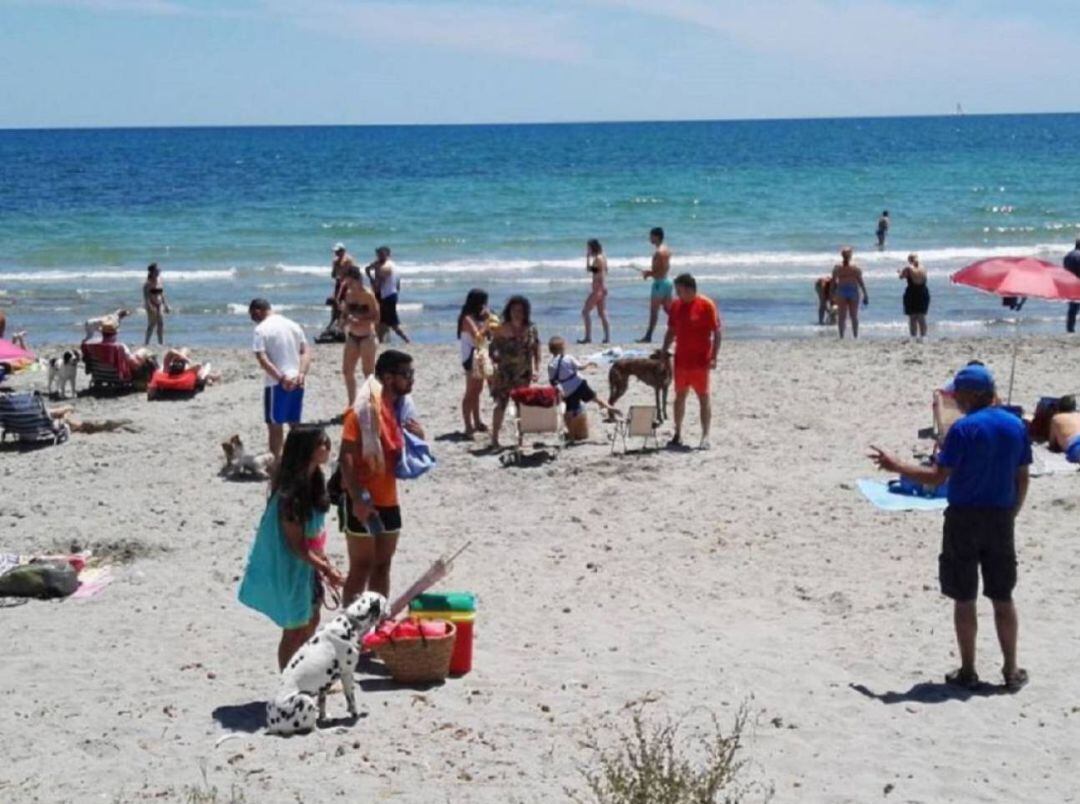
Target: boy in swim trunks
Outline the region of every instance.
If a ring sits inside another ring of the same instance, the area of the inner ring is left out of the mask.
[[[585,414],[585,404],[595,401],[605,411],[612,415],[619,415],[619,411],[599,397],[579,372],[595,366],[595,363],[582,363],[573,356],[565,354],[565,340],[558,335],[549,340],[549,350],[552,358],[548,365],[548,376],[551,384],[559,389],[566,405],[565,420],[568,431],[573,431],[572,423],[579,416]]]
[[[676,345],[673,374],[675,393],[674,412],[675,434],[668,446],[682,447],[682,427],[688,393],[692,389],[698,398],[702,431],[699,449],[710,449],[709,436],[711,418],[710,371],[716,368],[721,341],[721,322],[715,303],[697,292],[696,281],[689,273],[679,275],[674,282],[677,298],[670,307],[668,328],[665,335],[663,351],[668,358],[672,344]]]
[[[1080,412],[1077,412],[1075,397],[1070,395],[1061,398],[1058,402],[1057,411],[1050,420],[1049,446],[1051,450],[1063,452],[1070,463],[1080,464]]]
[[[650,232],[650,241],[654,247],[650,270],[642,271],[642,279],[652,279],[650,295],[650,308],[648,328],[643,338],[639,339],[639,343],[650,343],[658,320],[659,311],[662,307],[665,312],[670,312],[674,291],[673,283],[669,277],[671,253],[664,241],[665,234],[663,228],[655,227]]]

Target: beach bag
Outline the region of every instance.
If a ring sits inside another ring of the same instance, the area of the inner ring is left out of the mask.
[[[418,478],[431,469],[436,463],[429,446],[425,441],[406,429],[402,428],[403,442],[399,460],[395,468],[395,476],[399,479],[406,480]]]
[[[20,597],[42,599],[64,598],[73,593],[79,586],[78,574],[69,563],[58,561],[37,561],[17,566],[0,575],[0,597]]]

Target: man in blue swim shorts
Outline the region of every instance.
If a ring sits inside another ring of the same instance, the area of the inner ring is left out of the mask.
[[[659,311],[662,307],[665,312],[669,312],[674,296],[674,284],[669,277],[671,253],[664,241],[665,234],[663,228],[655,227],[650,232],[650,241],[654,248],[650,270],[642,271],[643,279],[652,279],[650,298],[650,317],[647,331],[643,338],[639,339],[638,343],[650,343],[658,320]]]
[[[269,448],[276,463],[280,460],[284,437],[284,426],[301,422],[305,379],[310,367],[312,356],[303,331],[298,324],[272,311],[270,303],[266,299],[256,298],[249,303],[250,319],[256,324],[253,343],[253,351],[265,375],[263,406],[268,433]]]
[[[1050,421],[1049,446],[1052,451],[1062,451],[1070,463],[1080,464],[1080,412],[1077,412],[1075,397],[1070,395],[1060,398],[1057,404],[1056,411]]]

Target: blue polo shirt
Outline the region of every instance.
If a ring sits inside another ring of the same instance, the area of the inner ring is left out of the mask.
[[[1016,503],[1016,476],[1019,468],[1032,463],[1032,453],[1026,426],[1020,418],[999,407],[987,407],[962,417],[949,430],[943,447],[938,456],[938,465],[952,470],[949,478],[948,499],[950,506],[1013,509]]]

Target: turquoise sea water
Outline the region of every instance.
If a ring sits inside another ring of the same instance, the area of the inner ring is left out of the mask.
[[[158,261],[174,311],[167,325],[171,343],[247,345],[246,302],[262,294],[313,331],[325,323],[331,245],[341,239],[361,262],[382,242],[391,245],[402,273],[403,324],[423,341],[452,341],[456,312],[468,287],[485,287],[497,306],[514,291],[529,295],[543,334],[580,334],[579,309],[589,286],[583,256],[585,239],[600,238],[612,264],[610,304],[616,340],[629,340],[642,332],[649,289],[630,268],[649,264],[648,228],[666,228],[676,271],[690,270],[721,307],[729,336],[819,336],[812,279],[829,271],[841,244],[853,244],[868,277],[871,305],[864,315],[866,335],[895,336],[906,332],[896,272],[909,250],[919,251],[931,275],[931,322],[940,336],[1008,331],[999,300],[947,284],[949,273],[982,256],[1025,253],[1058,261],[1080,232],[1080,115],[789,121],[432,127],[274,128],[0,131],[0,301],[14,329],[29,329],[33,341],[77,341],[81,319],[122,306],[139,306],[146,263]],[[1031,302],[1023,310],[1025,327],[1062,330],[1062,305]],[[894,226],[885,252],[873,249],[876,216],[889,208]]]

